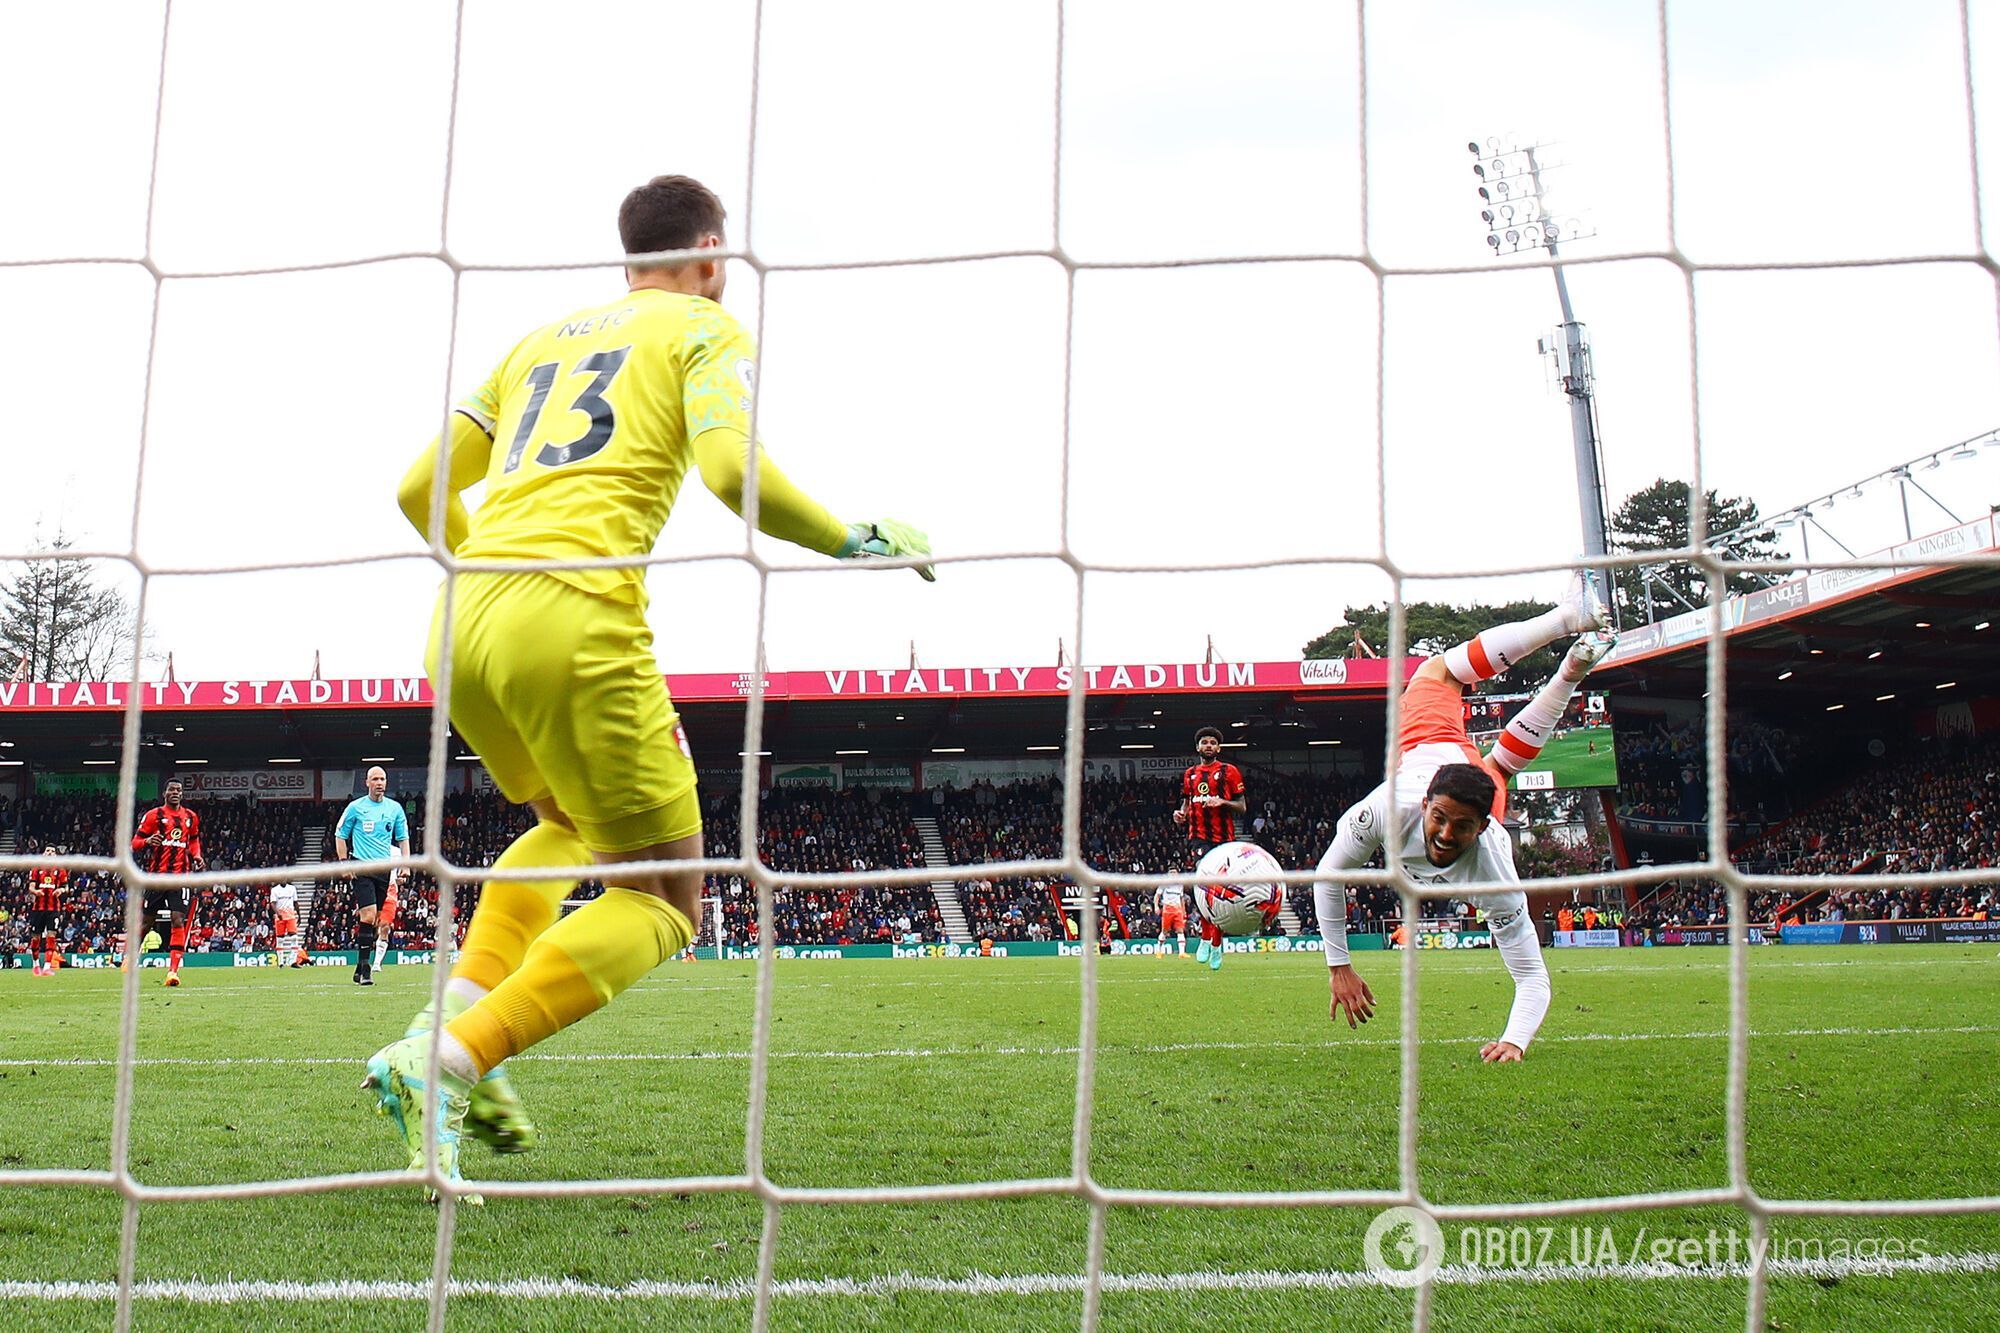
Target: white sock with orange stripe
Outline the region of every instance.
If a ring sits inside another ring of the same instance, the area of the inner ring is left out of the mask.
[[[1471,641],[1451,647],[1443,656],[1447,669],[1460,684],[1472,685],[1504,673],[1532,653],[1566,635],[1579,632],[1582,627],[1578,609],[1572,604],[1560,604],[1547,612],[1528,620],[1504,624],[1483,631]]]
[[[1571,676],[1572,662],[1566,657],[1562,668],[1508,724],[1488,757],[1500,768],[1510,775],[1521,771],[1534,762],[1556,728],[1588,670]]]

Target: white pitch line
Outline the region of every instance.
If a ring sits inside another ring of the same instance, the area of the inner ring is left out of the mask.
[[[960,984],[962,975],[921,979],[879,980],[852,979],[844,981],[787,979],[779,981],[780,991],[825,990],[867,990],[891,988],[940,988]],[[703,982],[648,979],[626,989],[667,995],[712,992],[740,993],[747,997],[755,982],[749,974],[732,982]],[[203,984],[198,978],[181,988],[172,998],[183,1001],[225,994],[274,994],[271,986],[227,984]],[[1074,975],[1043,977],[1000,977],[987,974],[976,980],[981,988],[996,986],[1080,986],[1079,978]],[[312,981],[287,984],[282,993],[355,993],[361,989],[350,982],[340,983]],[[1100,978],[1100,982],[1130,985],[1186,983],[1193,977],[1192,969],[1185,975],[1159,975]],[[107,999],[117,992],[105,991]]]
[[[1081,1052],[1077,1045],[1013,1046],[910,1047],[850,1050],[772,1051],[771,1059],[861,1060],[1000,1056],[1073,1057]],[[1278,1050],[1329,1051],[1350,1047],[1398,1047],[1400,1039],[1358,1037],[1319,1042],[1194,1042],[1147,1044],[1099,1044],[1098,1055]],[[527,1054],[513,1057],[514,1061],[562,1063],[663,1063],[749,1060],[747,1049],[675,1052],[620,1052]],[[2000,1025],[1961,1025],[1953,1026],[1872,1028],[1846,1027],[1752,1030],[1750,1037],[1767,1039],[1868,1036],[1992,1034],[2000,1031]],[[362,1057],[221,1056],[136,1058],[134,1067],[204,1066],[208,1067],[348,1065]],[[1727,1039],[1726,1029],[1677,1032],[1545,1034],[1537,1041],[1552,1044]],[[115,1058],[0,1058],[0,1067],[116,1067]],[[1465,1037],[1421,1039],[1424,1046],[1466,1046],[1488,1040],[1479,1034]]]
[[[1671,947],[1666,959],[1653,958],[1647,965],[1570,963],[1562,955],[1545,955],[1556,975],[1612,973],[1636,976],[1678,969],[1720,973],[1727,970],[1727,950],[1718,947],[1676,958]],[[963,977],[953,976],[893,980],[881,979],[822,980],[780,979],[780,991],[909,988],[931,989],[956,985]],[[1909,964],[1884,957],[1833,959],[1780,959],[1752,955],[1752,966],[1758,970],[1785,969],[1859,968],[1889,970]],[[667,994],[713,992],[748,993],[753,980],[747,974],[737,982],[677,981],[653,977],[637,983],[627,990]],[[205,984],[196,979],[172,997],[180,1002],[225,994],[273,994],[270,986]],[[1077,975],[1029,977],[998,977],[980,969],[979,987],[1080,986]],[[1191,971],[1186,974],[1129,975],[1100,974],[1099,984],[1118,986],[1200,982]],[[1471,950],[1458,953],[1439,953],[1425,957],[1426,967],[1468,962],[1477,954],[1480,968],[1490,966],[1491,950]],[[311,981],[286,984],[284,994],[358,992],[354,984]],[[1964,963],[1985,963],[1984,957],[1950,960],[1931,958],[1924,965],[1932,967]],[[1298,957],[1319,960],[1318,950],[1298,950],[1290,954],[1255,955],[1261,958]],[[998,962],[1056,962],[1073,965],[1073,959],[1003,959]],[[390,967],[424,967],[429,965],[403,964]],[[890,960],[846,960],[850,962],[885,962]],[[960,959],[915,961],[964,962]],[[288,969],[261,969],[267,974]]]
[[[307,1282],[231,1280],[150,1280],[133,1283],[135,1299],[223,1305],[253,1302],[428,1301],[432,1291],[429,1282],[374,1280]],[[1086,1279],[1080,1274],[969,1275],[955,1279],[902,1273],[863,1278],[841,1277],[780,1280],[771,1285],[777,1298],[846,1298],[914,1294],[960,1296],[1026,1296],[1081,1293]],[[583,1299],[605,1301],[678,1299],[732,1302],[753,1299],[757,1285],[747,1278],[712,1282],[642,1280],[613,1286],[562,1278],[519,1278],[499,1281],[454,1280],[450,1285],[451,1297],[494,1297],[512,1300]],[[1122,1293],[1367,1289],[1388,1286],[1376,1273],[1346,1270],[1288,1271],[1259,1270],[1237,1273],[1208,1271],[1103,1275],[1104,1291]],[[1450,1266],[1439,1269],[1434,1281],[1450,1285],[1595,1281],[1742,1280],[1750,1274],[1744,1263],[1687,1266],[1656,1262],[1589,1265],[1542,1264],[1522,1267]],[[1770,1276],[1838,1280],[1847,1278],[2000,1273],[2000,1253],[1972,1252],[1889,1259],[1768,1260]],[[0,1282],[0,1299],[100,1302],[116,1299],[117,1283],[108,1281]]]

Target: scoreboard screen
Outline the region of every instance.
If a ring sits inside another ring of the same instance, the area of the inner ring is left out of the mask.
[[[1617,787],[1618,781],[1614,727],[1609,696],[1601,691],[1583,691],[1573,697],[1562,719],[1535,762],[1509,782],[1510,791],[1547,791],[1580,788]],[[1533,694],[1466,695],[1466,727],[1474,742],[1484,751],[1494,746],[1507,723],[1533,698]]]

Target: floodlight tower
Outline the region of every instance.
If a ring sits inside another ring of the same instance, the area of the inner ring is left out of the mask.
[[[1540,155],[1549,144],[1518,145],[1495,137],[1469,142],[1489,247],[1497,255],[1545,248],[1552,260],[1558,257],[1558,244],[1594,235],[1575,217],[1555,218],[1546,207],[1542,172],[1547,165]],[[1539,349],[1552,360],[1570,408],[1584,555],[1601,556],[1608,552],[1607,510],[1590,349],[1585,326],[1575,317],[1562,266],[1558,262],[1552,269],[1562,320],[1553,338],[1544,338]],[[1607,590],[1614,586],[1605,573]]]

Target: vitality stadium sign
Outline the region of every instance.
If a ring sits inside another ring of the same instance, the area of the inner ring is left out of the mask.
[[[1158,663],[1043,667],[973,667],[847,670],[785,673],[780,679],[788,698],[899,697],[915,694],[1052,695],[1067,693],[1080,675],[1088,693],[1147,693],[1214,692],[1281,689],[1384,689],[1388,679],[1388,663],[1382,659],[1334,660],[1274,663]],[[676,697],[682,697],[677,678],[668,678]],[[1411,671],[1420,659],[1411,659]]]
[[[761,678],[767,699],[899,699],[926,695],[1049,696],[1066,694],[1080,676],[1087,691],[1099,694],[1217,693],[1278,690],[1381,691],[1387,687],[1389,666],[1385,659],[1243,663],[1151,663],[1042,667],[855,668],[767,673]],[[144,682],[136,687],[140,706],[147,711],[204,711],[378,707],[430,707],[433,699],[428,680],[415,676],[326,680],[232,680],[197,682]],[[0,682],[0,712],[123,710],[133,687],[126,681],[105,682]],[[666,676],[671,694],[681,702],[748,698],[758,679],[750,673],[685,673]],[[1405,680],[1421,659],[1406,662]]]
[[[139,703],[147,711],[202,711],[267,708],[337,708],[363,705],[427,706],[431,700],[428,684],[421,676],[335,680],[230,680],[206,682],[143,682],[136,687]],[[0,712],[117,710],[125,708],[132,688],[128,682],[0,682]]]

